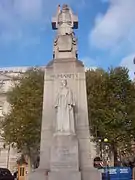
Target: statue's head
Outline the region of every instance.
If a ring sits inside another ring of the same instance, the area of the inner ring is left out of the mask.
[[[67,80],[65,78],[64,81],[63,79],[61,83],[62,87],[66,87],[67,85]]]
[[[67,4],[63,4],[62,9],[63,13],[64,12],[69,10],[69,8]]]

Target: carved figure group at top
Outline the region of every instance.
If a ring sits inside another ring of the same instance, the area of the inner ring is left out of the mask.
[[[60,5],[58,6],[57,19],[58,31],[58,35],[68,35],[73,33],[73,28],[72,30],[73,26],[72,13],[72,12],[70,8],[68,7],[69,6],[64,4],[61,11],[60,6]]]
[[[54,49],[53,56],[54,58],[58,58],[59,56],[59,52],[72,52],[72,57],[76,58],[77,56],[77,40],[74,33],[73,29],[77,29],[78,27],[78,21],[77,16],[74,15],[72,11],[69,7],[68,5],[64,4],[61,10],[60,4],[58,7],[56,15],[53,19],[52,22],[52,27],[55,31],[57,28],[57,35],[54,41]]]

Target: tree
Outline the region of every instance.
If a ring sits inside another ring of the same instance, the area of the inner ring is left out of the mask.
[[[90,124],[90,128],[91,132],[95,138],[96,141],[96,137],[104,137],[104,128],[102,122],[103,106],[104,108],[105,103],[104,94],[106,93],[105,90],[105,85],[104,87],[105,81],[105,76],[106,74],[104,70],[100,69],[95,69],[97,70],[88,70],[86,73],[86,81],[87,89],[88,107],[88,112]],[[98,128],[99,124],[101,125],[99,130],[99,128]]]
[[[37,68],[33,68],[35,69],[30,69],[19,79],[19,83],[15,83],[15,87],[10,90],[7,95],[7,99],[11,107],[10,111],[9,112],[5,117],[2,123],[3,131],[3,136],[6,142],[10,144],[11,143],[17,144],[16,145],[18,150],[19,150],[24,154],[28,156],[30,160],[34,160],[34,159],[39,151],[40,135],[40,133],[42,114],[43,90],[43,82],[44,72]]]
[[[111,68],[107,71],[97,69],[96,71],[87,71],[86,74],[87,86],[88,102],[89,118],[91,127],[91,131],[96,141],[99,138],[108,138],[112,146],[114,152],[117,153],[117,147],[123,147],[128,143],[132,141],[130,135],[134,133],[135,127],[135,87],[133,82],[129,78],[128,73],[128,69],[119,67],[117,68]]]

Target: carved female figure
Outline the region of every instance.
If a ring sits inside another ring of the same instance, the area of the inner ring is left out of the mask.
[[[61,84],[62,84],[62,86],[57,96],[55,107],[56,109],[56,131],[57,133],[68,134],[75,134],[74,119],[74,108],[75,104],[73,98],[73,94],[71,90],[67,87],[67,80],[63,80]]]
[[[72,34],[73,30],[72,31],[73,24],[72,15],[68,6],[67,5],[63,5],[62,9],[58,16],[58,24],[59,26],[58,31],[58,35],[68,35]]]

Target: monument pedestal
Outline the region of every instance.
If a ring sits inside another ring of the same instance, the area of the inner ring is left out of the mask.
[[[48,180],[48,172],[44,169],[40,169],[40,166],[39,168],[35,170],[35,171],[30,173],[28,176],[28,180]]]
[[[81,173],[78,171],[79,172],[75,171],[77,172],[73,171],[64,171],[58,172],[60,171],[56,172],[50,172],[48,178],[48,180],[81,180]]]
[[[79,171],[79,164],[78,145],[78,141],[75,135],[55,135],[53,138],[52,142],[51,153],[50,167],[50,171],[48,175],[48,180],[64,180],[68,179],[73,180],[81,180],[81,174]]]
[[[50,166],[50,171],[78,171],[79,169],[79,163],[78,146],[78,141],[75,135],[56,135],[53,137],[51,149]]]

